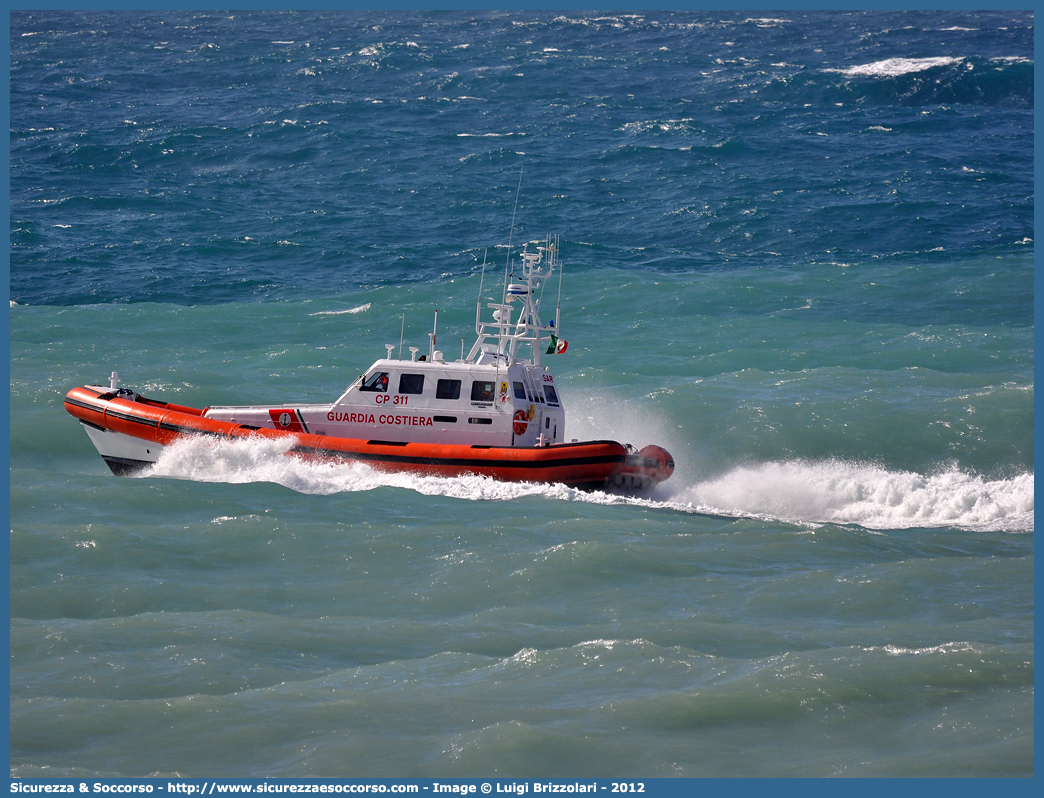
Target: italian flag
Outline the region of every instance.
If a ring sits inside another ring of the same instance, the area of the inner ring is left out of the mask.
[[[553,354],[566,352],[568,345],[568,341],[559,339],[555,336],[551,335],[548,349],[547,349],[546,354]]]

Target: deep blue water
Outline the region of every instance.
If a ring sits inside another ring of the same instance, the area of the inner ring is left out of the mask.
[[[394,284],[468,272],[485,247],[506,241],[518,173],[526,166],[519,229],[534,236],[552,227],[577,244],[572,264],[685,273],[764,266],[802,267],[810,263],[893,260],[945,264],[968,257],[1025,251],[1032,224],[1032,16],[996,13],[788,14],[786,21],[748,19],[745,14],[539,15],[475,14],[183,14],[16,15],[12,27],[12,299],[23,303],[74,304],[119,300],[206,303],[331,293],[361,285]]]
[[[1026,12],[394,12],[14,12],[11,16],[11,766],[13,775],[1030,775],[1033,771],[1033,15]],[[502,269],[507,245],[553,233],[562,234],[564,355],[553,359],[571,435],[667,445],[679,471],[652,496],[635,499],[543,486],[383,475],[361,466],[305,466],[261,445],[184,447],[142,479],[114,479],[60,401],[67,389],[120,372],[127,386],[186,405],[330,400],[400,336],[424,344],[436,307],[448,354],[470,331],[482,260]]]

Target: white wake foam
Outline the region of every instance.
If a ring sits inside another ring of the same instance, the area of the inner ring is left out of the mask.
[[[797,461],[767,463],[737,468],[717,478],[680,489],[671,498],[671,504],[684,504],[704,512],[765,517],[794,522],[858,524],[871,529],[894,529],[947,526],[986,531],[1033,531],[1034,502],[1033,472],[1023,473],[1012,478],[992,480],[954,468],[930,475],[904,471],[892,471],[872,465],[835,460]]]
[[[546,495],[553,498],[570,499],[584,496],[583,492],[560,485],[545,485],[529,483],[506,483],[479,476],[465,476],[452,479],[408,473],[381,472],[361,463],[310,462],[287,454],[294,442],[291,438],[225,440],[187,437],[166,448],[158,462],[144,474],[197,481],[239,484],[259,482],[275,483],[304,494],[322,495],[373,490],[382,487],[396,487],[413,490],[426,495],[440,495],[469,500],[507,500],[530,495]]]
[[[634,505],[695,513],[819,525],[825,523],[856,524],[873,529],[902,529],[920,527],[953,527],[981,531],[1033,532],[1034,493],[1032,472],[1005,479],[991,480],[953,468],[929,476],[837,460],[765,463],[737,468],[716,478],[687,485],[664,483],[651,498],[582,491],[559,484],[507,483],[477,476],[447,478],[405,473],[384,473],[363,464],[308,462],[286,454],[293,440],[240,439],[232,440],[185,439],[167,448],[147,475],[236,484],[260,482],[275,483],[304,494],[324,495],[392,487],[471,501],[505,501],[527,496],[610,505]]]

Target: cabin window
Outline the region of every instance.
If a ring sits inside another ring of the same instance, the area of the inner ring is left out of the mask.
[[[550,427],[550,421],[551,421],[550,417],[546,417],[545,420],[545,429],[549,429]]]
[[[495,386],[494,382],[480,381],[474,381],[472,385],[471,398],[472,402],[493,402],[495,399]]]
[[[437,381],[436,398],[438,399],[455,400],[459,399],[460,394],[461,380],[440,379]]]
[[[485,425],[492,425],[492,418],[473,417],[468,419],[468,424]]]
[[[404,374],[400,375],[399,386],[399,394],[423,394],[424,378],[423,374]]]
[[[549,385],[544,385],[544,392],[548,404],[559,405],[559,401],[555,389]]]
[[[456,423],[457,419],[455,416],[451,416],[435,415],[433,418],[434,422],[445,423]]]
[[[387,372],[376,372],[365,379],[359,390],[371,392],[387,392],[389,381]]]
[[[525,388],[523,383],[519,381],[515,381],[512,383],[515,398],[523,401],[526,399]]]

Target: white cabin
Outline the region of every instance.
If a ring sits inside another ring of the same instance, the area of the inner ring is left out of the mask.
[[[489,446],[539,446],[563,441],[565,432],[564,409],[550,368],[541,364],[541,356],[564,346],[559,341],[558,308],[554,320],[544,325],[539,317],[539,286],[559,267],[557,242],[548,239],[530,251],[530,244],[522,251],[518,282],[505,281],[502,302],[489,304],[493,321],[481,321],[481,292],[476,314],[476,340],[467,357],[448,362],[434,346],[434,332],[428,354],[420,359],[414,346],[409,360],[391,358],[394,345],[386,345],[387,357],[377,361],[335,401],[327,404],[208,407],[204,416],[254,427],[394,443],[459,444]],[[522,345],[528,345],[530,359],[520,358]]]

